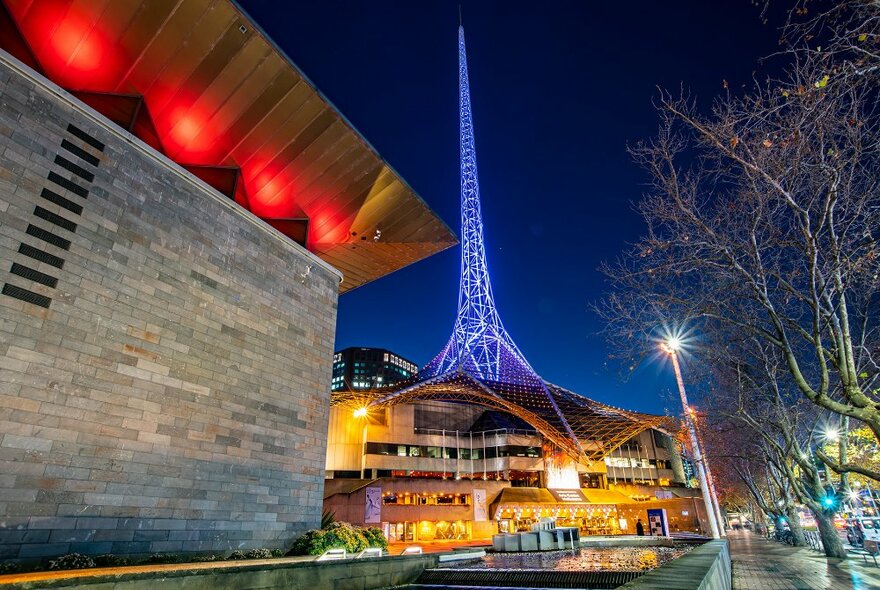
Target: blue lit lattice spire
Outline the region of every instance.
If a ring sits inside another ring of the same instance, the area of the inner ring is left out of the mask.
[[[419,373],[423,380],[457,372],[472,377],[488,386],[489,391],[500,397],[510,397],[497,390],[496,385],[515,386],[519,391],[514,393],[521,405],[551,413],[553,422],[559,424],[574,446],[578,446],[578,440],[543,381],[529,364],[503,326],[494,303],[485,251],[475,144],[465,44],[463,27],[459,27],[459,106],[460,134],[462,255],[458,313],[451,338],[440,354]]]
[[[451,339],[441,353],[420,372],[425,377],[437,376],[457,369],[484,380],[543,388],[543,382],[528,363],[504,328],[496,309],[489,277],[485,251],[475,144],[463,27],[459,27],[459,106],[460,128],[462,256],[458,314]]]
[[[459,104],[460,126],[462,248],[459,305],[452,336],[441,352],[416,375],[402,384],[370,392],[354,391],[336,395],[334,403],[363,408],[367,405],[388,405],[433,400],[473,403],[512,414],[531,424],[548,440],[576,459],[599,459],[638,432],[661,423],[665,418],[632,413],[599,403],[544,381],[532,368],[503,327],[495,306],[486,260],[468,76],[463,28],[459,28]]]

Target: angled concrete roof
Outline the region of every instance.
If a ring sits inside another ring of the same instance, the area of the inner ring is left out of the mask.
[[[140,2],[112,0],[0,0],[0,47],[70,91],[109,117],[133,105],[132,132],[179,164],[201,170],[211,169],[204,179],[222,169],[240,172],[222,184],[239,204],[306,246],[345,274],[340,290],[347,291],[458,243],[454,234],[410,187],[240,8],[230,0],[145,0]]]

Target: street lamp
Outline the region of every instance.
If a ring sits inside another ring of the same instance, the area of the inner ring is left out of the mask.
[[[704,463],[694,422],[692,418],[677,354],[681,347],[681,340],[676,337],[671,337],[660,344],[662,350],[668,354],[672,362],[681,399],[684,417],[688,430],[691,444],[694,454],[694,462],[697,469],[702,494],[713,539],[721,538],[719,525],[721,521],[720,512],[712,498],[709,485],[708,470]]]
[[[840,437],[840,433],[837,429],[832,427],[828,427],[822,433],[825,439],[830,442],[834,442],[838,441]]]
[[[718,499],[708,456],[704,455],[702,457],[703,465],[708,483],[710,495],[716,516],[716,521],[719,527],[719,532],[721,536],[726,536],[724,528],[724,520],[721,511]],[[691,424],[693,425],[698,442],[701,441],[700,431],[697,419],[697,414],[691,406]]]
[[[361,461],[361,478],[365,480],[366,468],[366,461],[367,429],[369,421],[366,419],[368,415],[368,410],[367,406],[363,406],[354,410],[353,413],[354,418],[362,421],[362,438]]]

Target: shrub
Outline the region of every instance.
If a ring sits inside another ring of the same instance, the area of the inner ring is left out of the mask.
[[[245,553],[244,552],[239,550],[234,550],[227,558],[227,560],[241,560],[246,559]]]
[[[72,553],[60,557],[49,562],[49,570],[56,570],[82,569],[95,567],[95,562],[88,556],[77,553]]]
[[[265,548],[258,548],[247,552],[244,556],[247,559],[269,559],[273,557],[272,550]]]
[[[97,567],[119,567],[131,565],[131,560],[125,557],[108,554],[106,555],[95,556],[94,561]]]
[[[373,527],[365,529],[342,522],[334,522],[325,529],[321,530],[310,530],[297,539],[288,555],[320,555],[329,549],[338,548],[343,548],[352,553],[358,552],[368,547],[374,547],[387,548],[387,543],[380,529]]]
[[[224,560],[222,555],[211,554],[207,555],[198,556],[192,559],[193,562],[211,562],[215,561]]]
[[[6,562],[4,563],[0,563],[0,575],[4,575],[8,574],[19,573],[22,569],[21,564],[12,562]]]
[[[170,564],[183,562],[187,559],[181,555],[169,554],[153,554],[141,562],[144,564]]]
[[[272,549],[271,552],[273,558],[279,558],[284,556],[284,550],[280,549],[275,548],[277,549]]]
[[[362,529],[363,533],[367,540],[369,547],[377,547],[387,551],[388,542],[380,528],[376,527],[369,527]]]

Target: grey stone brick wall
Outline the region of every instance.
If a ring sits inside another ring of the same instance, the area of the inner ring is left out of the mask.
[[[134,554],[284,546],[302,531],[318,525],[321,511],[331,369],[339,273],[54,87],[0,52],[0,315],[0,560],[38,558],[72,552]]]

